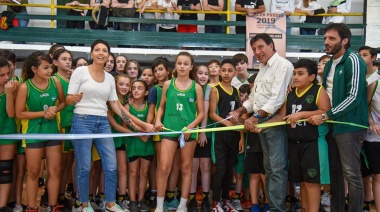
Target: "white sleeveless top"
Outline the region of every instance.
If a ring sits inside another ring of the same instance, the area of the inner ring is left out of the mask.
[[[375,123],[380,124],[380,80],[377,80],[376,82],[376,86],[374,91],[371,103],[371,114],[375,122]],[[368,129],[367,133],[366,138],[365,140],[371,142],[380,142],[380,135],[375,134],[374,132],[369,129]]]

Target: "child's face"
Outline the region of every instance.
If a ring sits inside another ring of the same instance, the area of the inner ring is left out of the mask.
[[[15,64],[11,61],[8,60],[9,66],[11,73],[12,74],[13,74],[16,68],[16,64]]]
[[[88,66],[88,64],[86,60],[82,59],[81,59],[77,62],[76,67],[77,68],[83,66]]]
[[[127,68],[127,74],[133,79],[137,79],[138,75],[138,67],[136,63],[132,62],[130,62],[128,67]]]
[[[32,66],[32,70],[34,73],[34,77],[32,78],[39,78],[47,80],[51,77],[52,73],[52,64],[47,61],[43,60],[42,60],[40,65],[37,67]]]
[[[318,64],[318,74],[319,76],[323,76],[325,64],[329,61],[329,58],[325,58],[321,60]]]
[[[359,51],[359,54],[365,62],[367,66],[371,65],[376,59],[375,55],[374,57],[371,57],[370,51],[366,49],[363,50]]]
[[[111,55],[110,55],[106,63],[105,69],[107,72],[111,72],[114,68],[115,64],[114,63],[114,57]]]
[[[206,85],[208,81],[209,77],[208,71],[207,67],[203,66],[200,66],[197,71],[197,82],[202,86]]]
[[[139,81],[135,82],[134,82],[132,86],[132,95],[134,99],[138,99],[145,98],[146,95],[148,95],[148,91],[146,90],[145,85],[141,82],[137,82]]]
[[[119,77],[116,83],[116,89],[119,94],[123,96],[127,95],[127,94],[129,91],[131,85],[129,84],[131,83],[129,78],[125,77]]]
[[[296,88],[303,89],[307,88],[314,80],[316,76],[314,74],[310,75],[308,73],[306,69],[307,68],[300,67],[302,68],[298,68],[294,69],[293,76],[293,83]]]
[[[123,72],[124,70],[124,68],[127,62],[126,58],[122,56],[118,56],[120,57],[116,57],[116,71],[119,72]]]
[[[231,64],[230,63],[226,63],[222,65],[221,70],[221,74],[220,74],[222,78],[222,81],[225,82],[231,82],[233,77],[236,75],[236,71],[235,67]]]
[[[213,63],[209,65],[208,68],[210,75],[211,76],[219,76],[220,74],[220,67],[217,63]]]
[[[53,61],[54,65],[56,66],[63,71],[67,72],[71,69],[72,65],[72,60],[71,55],[67,52],[63,52],[58,58],[58,59]]]
[[[237,73],[243,73],[247,72],[248,64],[244,61],[240,61],[240,62],[236,64],[236,69]]]
[[[144,70],[142,74],[141,79],[146,82],[149,87],[153,86],[155,82],[155,77],[151,68],[148,68],[144,69]]]
[[[241,106],[246,100],[248,100],[249,95],[247,91],[246,93],[240,93],[240,102]]]
[[[179,55],[181,56],[178,56],[175,64],[175,69],[177,72],[177,76],[189,76],[190,72],[193,68],[193,66],[191,62],[191,58],[187,56],[183,55]]]
[[[168,72],[163,64],[160,64],[154,68],[154,72],[155,78],[156,78],[158,82],[162,82],[167,80],[168,78],[168,76],[169,72]]]
[[[7,82],[9,81],[10,77],[10,68],[7,66],[3,66],[5,67],[1,67],[0,70],[0,86],[3,87],[4,87]]]

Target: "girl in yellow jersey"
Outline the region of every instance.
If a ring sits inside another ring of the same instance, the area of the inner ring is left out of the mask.
[[[51,58],[45,53],[40,51],[30,54],[24,62],[22,74],[25,82],[19,86],[16,101],[16,114],[17,118],[22,119],[22,133],[27,134],[32,133],[34,134],[59,133],[59,126],[56,115],[60,111],[65,107],[65,101],[62,89],[61,84],[58,80],[51,78],[52,71],[51,62]],[[57,202],[60,178],[61,152],[61,141],[57,140],[50,140],[47,138],[42,140],[30,139],[25,139],[25,150],[28,174],[26,185],[27,190],[28,206],[27,211],[38,212],[37,202],[38,182],[41,166],[41,159],[44,153],[47,160],[47,170],[49,179],[47,187],[49,191],[48,196],[48,206],[47,211],[54,211]]]

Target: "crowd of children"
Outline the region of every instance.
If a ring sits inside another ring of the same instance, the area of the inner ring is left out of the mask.
[[[84,58],[74,58],[70,51],[59,45],[53,45],[49,54],[39,51],[29,55],[23,64],[21,76],[15,76],[16,63],[15,54],[6,50],[0,50],[0,134],[60,133],[67,134],[131,133],[160,131],[169,133],[151,136],[140,134],[136,136],[124,137],[65,140],[36,139],[12,140],[0,139],[0,211],[37,212],[39,208],[37,203],[38,183],[41,171],[41,159],[46,159],[47,177],[44,198],[41,198],[41,206],[47,207],[45,211],[70,210],[74,212],[111,211],[145,212],[155,208],[156,212],[171,210],[197,212],[199,200],[201,212],[234,212],[249,209],[253,212],[268,211],[268,203],[265,197],[265,172],[263,162],[263,153],[258,132],[236,131],[223,131],[208,133],[173,133],[184,129],[209,128],[234,125],[229,114],[241,106],[251,92],[257,74],[248,74],[248,58],[243,53],[222,61],[212,60],[205,65],[197,65],[189,52],[180,52],[176,57],[173,68],[166,57],[157,57],[150,67],[141,68],[137,60],[129,59],[121,55],[114,57],[106,41],[96,40],[91,47],[91,61]],[[324,65],[330,58],[324,55],[318,63],[308,59],[301,59],[294,64],[293,86],[278,114],[268,122],[273,122],[285,120],[289,123],[286,127],[289,144],[289,182],[300,183],[302,208],[308,211],[320,211],[321,189],[323,184],[322,206],[329,206],[329,172],[326,137],[328,126],[324,124],[318,126],[310,124],[313,120],[298,122],[330,109],[329,97],[320,82],[323,75]],[[375,201],[380,211],[379,168],[376,161],[380,130],[379,115],[379,70],[373,66],[376,56],[370,47],[362,47],[359,53],[367,63],[368,98],[370,109],[370,128],[364,146],[372,178]],[[22,201],[23,181],[27,169],[26,201]],[[239,123],[243,124],[250,114],[240,116]],[[74,188],[70,196],[64,193],[70,187]],[[234,181],[234,192],[229,191]],[[371,201],[371,195],[364,201]]]

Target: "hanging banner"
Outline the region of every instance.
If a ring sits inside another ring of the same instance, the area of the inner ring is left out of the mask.
[[[252,17],[246,16],[246,54],[248,58],[248,65],[250,68],[257,69],[259,68],[259,63],[253,53],[250,43],[251,38],[255,36],[256,34],[265,33],[269,34],[272,38],[274,42],[277,53],[281,56],[285,58],[286,56],[286,18],[285,14],[275,13],[271,13],[263,12],[265,13],[256,14]]]

